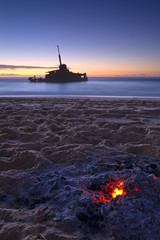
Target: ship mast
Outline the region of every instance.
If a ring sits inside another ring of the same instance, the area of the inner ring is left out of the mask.
[[[62,65],[61,58],[60,54],[59,45],[57,45],[58,53],[58,54],[60,65]]]

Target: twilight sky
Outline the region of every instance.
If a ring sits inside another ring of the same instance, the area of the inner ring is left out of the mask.
[[[61,53],[62,60],[73,72],[85,72],[90,76],[160,76],[160,0],[79,0],[1,0],[0,5],[0,77],[5,76],[26,76],[39,75],[43,76],[48,69],[45,67],[55,67],[59,64],[56,45],[59,44]]]

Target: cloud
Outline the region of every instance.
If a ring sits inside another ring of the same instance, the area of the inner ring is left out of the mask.
[[[0,64],[0,69],[13,69],[11,70],[20,69],[53,69],[58,67],[51,67],[37,66],[27,66],[19,65],[21,66],[13,65],[6,65]]]

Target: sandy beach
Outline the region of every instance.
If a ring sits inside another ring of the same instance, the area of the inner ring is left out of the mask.
[[[58,98],[0,98],[0,240],[32,240],[36,239],[59,240],[69,239],[126,240],[160,240],[159,228],[160,222],[160,180],[160,99],[84,98]],[[126,191],[124,196],[120,196],[108,202],[95,203],[94,195],[103,189],[104,182],[116,177],[123,178]]]

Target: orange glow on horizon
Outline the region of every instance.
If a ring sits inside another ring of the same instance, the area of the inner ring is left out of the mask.
[[[159,77],[160,75],[160,71],[158,68],[148,67],[136,67],[113,66],[108,66],[102,65],[104,66],[99,66],[83,65],[77,63],[73,65],[73,69],[72,66],[70,69],[70,65],[69,63],[68,67],[70,71],[83,73],[86,72],[89,78],[90,77],[134,77],[138,76],[143,77],[148,76]],[[6,76],[13,75],[21,77],[22,76],[26,77],[30,76],[34,76],[34,75],[43,77],[45,76],[47,71],[51,71],[53,69],[20,69],[16,68],[18,69],[0,69],[0,76]],[[79,68],[75,67],[79,65]]]

